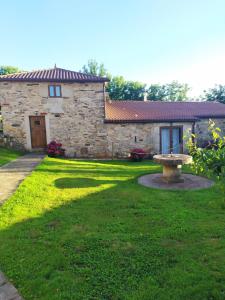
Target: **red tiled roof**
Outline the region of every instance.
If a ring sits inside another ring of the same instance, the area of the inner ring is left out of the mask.
[[[71,71],[59,68],[52,68],[54,69],[41,70],[37,71],[25,72],[10,74],[4,75],[0,75],[0,81],[12,81],[37,82],[106,82],[110,80],[108,78],[91,75],[73,71]]]
[[[200,118],[225,118],[225,104],[218,103],[212,102],[171,102],[149,101],[107,101],[105,108],[105,122],[121,123],[124,122],[130,123],[141,122],[158,122],[181,121],[194,121]]]

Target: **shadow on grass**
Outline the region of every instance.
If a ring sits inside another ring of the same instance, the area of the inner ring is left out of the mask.
[[[71,188],[82,188],[97,187],[103,184],[108,183],[118,183],[118,181],[110,180],[104,180],[106,181],[101,180],[86,178],[77,178],[65,177],[61,177],[63,178],[56,179],[54,183],[56,187],[60,189]]]
[[[58,189],[82,187],[97,187],[106,183],[111,183],[115,185],[101,191],[97,191],[76,200],[71,196],[64,205],[58,207],[44,206],[50,195],[38,191],[32,202],[26,204],[26,208],[30,214],[34,211],[32,218],[22,221],[0,231],[0,251],[1,263],[0,267],[13,282],[25,299],[53,300],[86,299],[209,299],[215,297],[214,292],[223,288],[223,281],[220,274],[211,276],[209,268],[201,266],[201,258],[205,249],[198,244],[202,233],[199,228],[195,226],[195,219],[196,207],[193,211],[181,203],[182,193],[169,193],[162,191],[145,189],[137,184],[135,178],[123,181],[111,180],[99,180],[87,178],[73,178],[63,177],[52,181]],[[24,211],[19,206],[25,196],[20,188],[13,197],[3,207],[3,213],[9,215],[8,224],[13,216]],[[167,247],[161,242],[162,236],[167,240],[179,240],[178,250],[174,247]],[[195,236],[190,241],[191,248],[185,248],[185,244],[190,235]],[[195,242],[198,246],[193,256],[191,251]],[[37,213],[40,206],[46,208],[45,212]],[[131,176],[125,170],[122,177]],[[82,173],[91,171],[77,170]],[[61,173],[68,173],[65,168]],[[178,220],[173,216],[178,213]],[[113,173],[105,171],[109,176]],[[47,169],[43,171],[55,172]],[[215,227],[217,234],[219,227]],[[184,214],[182,204],[185,208]]]
[[[141,236],[135,220],[144,217],[147,213],[140,211],[136,214],[139,209],[140,194],[135,194],[137,185],[133,185],[133,180],[128,180],[120,183],[126,187],[123,193],[119,187],[119,180],[114,186],[100,192],[95,192],[75,201],[73,198],[64,205],[54,208],[38,217],[34,217],[13,225],[4,230],[0,230],[0,244],[1,268],[15,285],[25,299],[52,299],[56,300],[73,299],[124,299],[131,291],[139,288],[139,284],[146,278],[146,274],[154,276],[164,269],[171,254],[156,243],[150,238]],[[60,189],[78,187],[96,187],[105,183],[115,183],[115,181],[105,180],[105,181],[80,178],[60,178],[55,181],[56,187]],[[45,197],[41,198],[37,194],[37,199],[28,205],[34,210],[47,201]],[[15,201],[15,211],[21,194],[17,193],[8,201]],[[7,214],[7,202],[4,209]],[[124,197],[121,202],[122,192]]]

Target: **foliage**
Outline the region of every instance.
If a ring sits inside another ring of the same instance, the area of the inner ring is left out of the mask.
[[[209,101],[215,101],[220,102],[225,104],[225,85],[215,85],[215,87],[208,90],[209,91],[204,91],[203,99]]]
[[[191,155],[192,155],[193,159],[192,169],[198,174],[203,174],[208,177],[212,177],[218,180],[218,185],[223,195],[223,204],[225,208],[225,136],[222,136],[220,128],[216,127],[214,121],[210,120],[208,129],[210,134],[210,142],[203,144],[204,148],[203,147],[199,147],[196,141],[196,135],[192,135],[189,139],[187,143],[188,148]]]
[[[8,163],[13,160],[14,160],[20,156],[21,154],[22,156],[22,152],[10,149],[5,149],[7,148],[0,147],[0,166],[4,165],[4,164]]]
[[[129,81],[125,80],[123,76],[114,76],[112,77],[103,64],[99,64],[96,60],[89,60],[87,64],[83,66],[81,72],[89,74],[108,77],[110,81],[107,85],[106,90],[109,94],[110,99],[115,100],[144,100],[144,94],[146,91],[146,84],[136,81]],[[150,85],[147,91],[148,97],[149,100],[158,101],[183,101],[187,99],[187,93],[190,89],[187,84],[182,84],[176,81],[163,85],[155,84]]]
[[[147,98],[152,101],[162,101],[164,98],[164,102],[167,95],[166,92],[166,87],[165,85],[155,84],[151,84],[148,89],[147,92]]]
[[[224,233],[225,222],[223,210],[221,206],[221,193],[217,185],[209,189],[196,191],[168,191],[145,188],[137,183],[137,177],[143,174],[161,172],[161,167],[149,161],[143,161],[137,165],[130,162],[118,161],[89,161],[46,158],[19,187],[15,193],[0,209],[0,245],[1,269],[18,289],[24,299],[34,300],[95,299],[155,299],[159,300],[172,299],[224,299],[224,287],[225,277],[224,260],[225,256],[224,249],[225,238]]]
[[[143,100],[146,85],[137,81],[127,81],[121,76],[117,76],[112,78],[110,82],[107,86],[107,92],[109,93],[110,99],[115,100]]]
[[[148,99],[154,101],[184,101],[188,99],[187,94],[190,89],[188,85],[186,84],[182,84],[176,81],[166,84],[162,85],[158,84],[151,84],[147,91],[148,95]]]
[[[2,66],[4,65],[0,66],[0,75],[5,75],[13,73],[18,73],[20,71],[19,68],[12,66]]]
[[[79,71],[86,74],[90,74],[92,75],[104,77],[111,78],[111,76],[110,74],[104,66],[104,64],[102,63],[99,64],[96,60],[92,59],[90,59],[89,61],[88,59],[87,65],[83,65],[82,69]]]
[[[193,167],[196,173],[200,174],[201,173],[206,174],[207,176],[211,175],[212,176],[216,176],[219,180],[223,180],[225,175],[225,136],[221,136],[221,132],[220,128],[216,127],[214,122],[210,119],[208,128],[211,138],[210,147],[200,148],[197,144],[196,140],[197,136],[193,134],[189,139],[187,144],[189,149],[190,154],[193,156]]]
[[[130,152],[130,158],[132,161],[139,162],[143,160],[146,156],[146,151],[140,148],[134,148],[136,149],[132,149]]]
[[[116,76],[111,79],[110,83],[107,84],[107,89],[106,89],[109,94],[110,99],[115,100],[123,100],[124,98],[124,94],[125,78],[124,80],[123,76]]]
[[[47,152],[48,156],[53,157],[57,157],[64,156],[65,154],[65,149],[62,148],[62,144],[60,143],[55,142],[57,141],[51,141],[47,146]]]

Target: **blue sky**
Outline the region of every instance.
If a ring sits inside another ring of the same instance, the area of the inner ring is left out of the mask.
[[[25,70],[29,70],[53,67],[55,63],[60,67],[78,71],[89,59],[94,59],[105,64],[108,70],[114,75],[123,75],[126,79],[143,81],[149,84],[158,82],[162,83],[176,80],[189,83],[193,88],[192,95],[198,95],[203,88],[211,87],[216,83],[225,84],[225,0],[115,0],[111,1],[93,0],[55,0],[21,1],[14,0],[10,1],[1,1],[1,20],[0,35],[1,39],[0,56],[0,65],[14,65]]]

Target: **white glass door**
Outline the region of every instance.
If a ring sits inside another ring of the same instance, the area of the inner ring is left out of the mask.
[[[168,128],[162,128],[161,131],[161,150],[162,154],[169,154],[170,152],[170,129]]]
[[[182,137],[182,128],[180,127],[161,127],[161,136],[160,134],[161,142],[160,140],[161,146],[161,153],[163,154],[167,154],[172,153],[177,154],[182,153],[182,141],[181,143]]]
[[[171,152],[176,154],[180,153],[180,128],[172,128],[172,148]]]

